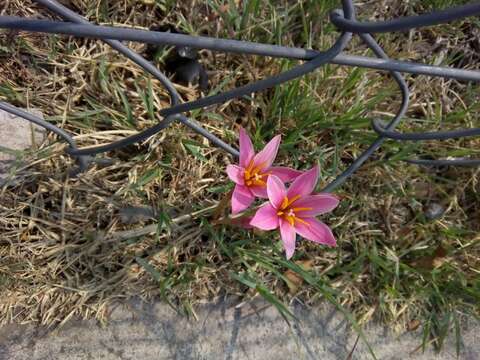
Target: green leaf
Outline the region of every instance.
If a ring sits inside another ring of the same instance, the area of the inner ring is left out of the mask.
[[[208,159],[202,154],[200,150],[201,148],[200,146],[193,143],[193,142],[188,141],[184,141],[182,142],[185,147],[193,156],[202,161],[207,162],[208,162]]]
[[[163,278],[163,277],[160,272],[155,269],[151,264],[144,259],[139,257],[136,257],[136,259],[137,263],[143,267],[157,282],[162,282]]]

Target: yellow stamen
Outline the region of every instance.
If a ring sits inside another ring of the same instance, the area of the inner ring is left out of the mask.
[[[283,210],[285,209],[300,198],[302,196],[298,195],[297,195],[292,198],[293,199],[288,199],[288,197],[284,197],[284,198],[280,206],[280,209]],[[301,209],[306,209],[310,210],[312,209],[306,208],[298,208]],[[293,210],[295,210],[294,208]]]
[[[295,221],[295,217],[293,216],[286,215],[284,218],[289,222],[291,226],[294,226]]]
[[[301,197],[301,195],[297,195],[295,196],[291,199],[288,201],[288,205],[287,206],[291,205],[292,204],[296,201]]]
[[[288,206],[288,198],[286,197],[285,196],[280,206],[280,209],[283,210]]]
[[[263,174],[255,174],[255,180],[260,180],[265,176]]]
[[[251,160],[248,166],[244,171],[244,176],[245,184],[248,186],[252,186],[252,185],[264,187],[266,186],[266,182],[262,180],[264,177],[268,176],[268,173],[262,174],[261,171],[265,165],[265,163],[263,163],[256,167],[254,167],[254,162],[255,161]]]
[[[254,174],[259,173],[263,168],[265,164],[266,163],[263,163],[261,164],[253,169],[254,170],[251,170]]]
[[[253,159],[252,159],[249,164],[246,170],[247,173],[247,170],[250,174],[252,170],[254,166],[254,164]]]
[[[304,220],[300,218],[296,217],[295,218],[296,221],[301,223],[307,226],[310,226],[310,224]]]
[[[291,209],[295,212],[306,211],[314,210],[312,209],[314,208],[309,207],[296,207],[294,208]]]
[[[307,211],[314,209],[310,207],[303,207],[289,208],[290,205],[296,201],[302,196],[297,195],[289,199],[285,196],[279,208],[278,207],[277,215],[282,218],[286,221],[292,226],[294,226],[296,222],[303,224],[310,227],[310,224],[304,220],[296,216],[296,212]]]
[[[266,185],[265,181],[259,180],[254,180],[254,184],[260,186],[265,187],[263,186],[267,186]]]

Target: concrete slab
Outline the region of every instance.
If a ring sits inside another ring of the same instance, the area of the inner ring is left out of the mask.
[[[44,129],[25,120],[0,110],[0,185],[8,173],[9,169],[16,159],[15,153],[31,148],[34,144],[39,145],[45,137],[46,133]],[[34,109],[27,110],[43,119],[41,111]]]
[[[137,302],[114,309],[109,325],[103,329],[93,321],[73,321],[53,334],[42,328],[29,326],[11,326],[0,330],[0,360],[41,360],[132,359],[152,360],[165,359],[224,359],[228,360],[241,359],[372,359],[367,348],[360,339],[350,358],[357,336],[340,313],[330,308],[308,309],[298,303],[291,308],[300,321],[289,327],[275,309],[260,301],[245,304],[239,308],[232,301],[200,306],[196,312],[198,320],[193,320],[176,314],[169,306],[162,303],[148,304]],[[451,340],[441,354],[436,354],[430,349],[423,353],[416,351],[421,341],[420,333],[406,333],[399,336],[378,325],[367,327],[366,334],[379,359],[397,360],[410,359],[428,360],[439,359],[457,359],[455,347]],[[464,329],[464,345],[459,359],[480,360],[480,328],[478,324]]]

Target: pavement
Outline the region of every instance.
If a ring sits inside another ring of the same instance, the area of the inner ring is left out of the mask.
[[[21,159],[20,152],[24,150],[40,144],[43,140],[45,136],[45,130],[42,128],[32,124],[27,121],[0,110],[0,187],[6,179],[9,178],[9,171],[12,167],[21,163]],[[38,109],[28,110],[33,114],[43,118],[42,114]]]
[[[357,334],[350,327],[342,315],[332,308],[327,307],[310,309],[298,303],[290,306],[298,321],[289,326],[276,310],[259,299],[239,306],[237,301],[230,299],[196,307],[197,319],[189,318],[178,314],[166,304],[160,302],[149,304],[136,300],[115,308],[106,327],[101,327],[94,321],[72,321],[59,330],[51,331],[43,327],[11,325],[0,329],[0,360],[50,360],[59,359],[72,360],[103,359],[137,360],[180,359],[185,360],[214,359],[309,359],[373,359],[363,341],[359,340],[356,346]],[[371,325],[365,329],[365,333],[378,359],[400,360],[407,359],[431,360],[436,359],[457,359],[455,346],[452,339],[448,340],[442,352],[437,354],[430,348],[423,352],[419,348],[421,337],[421,331],[396,335],[383,326]],[[478,325],[464,328],[463,338],[464,342],[459,359],[480,360],[480,333]]]
[[[56,359],[75,360],[118,359],[122,360],[177,359],[223,359],[227,360],[242,359],[324,359],[372,359],[368,348],[362,340],[355,344],[358,337],[341,314],[331,307],[308,308],[296,302],[291,305],[291,310],[298,320],[289,326],[276,310],[260,299],[239,305],[239,300],[229,298],[196,307],[196,319],[184,317],[162,302],[149,304],[136,300],[119,305],[112,312],[107,327],[102,327],[94,320],[86,321],[72,320],[61,328],[53,331],[42,326],[28,325],[10,325],[0,328],[0,360],[52,360]],[[460,356],[457,358],[454,336],[450,337],[441,353],[437,354],[430,347],[423,353],[419,347],[422,337],[421,330],[396,334],[383,326],[372,324],[365,329],[366,336],[378,359],[417,359],[421,360],[446,359],[480,360],[480,327],[478,323],[465,324],[462,332],[463,340]],[[38,139],[34,134],[38,131],[26,122],[0,112],[0,173],[8,173],[8,167],[16,158],[11,153],[30,147]]]

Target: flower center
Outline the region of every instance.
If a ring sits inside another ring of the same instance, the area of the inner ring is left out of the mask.
[[[297,195],[290,199],[285,196],[277,212],[277,215],[282,218],[293,226],[297,223],[300,223],[309,226],[309,224],[298,215],[299,212],[312,210],[312,207],[292,207],[293,203],[298,200],[302,196]]]
[[[266,177],[270,174],[268,173],[262,173],[263,168],[265,164],[263,163],[256,167],[254,167],[254,163],[252,159],[247,167],[244,172],[244,177],[245,185],[250,186],[258,186],[265,187],[266,185]]]

